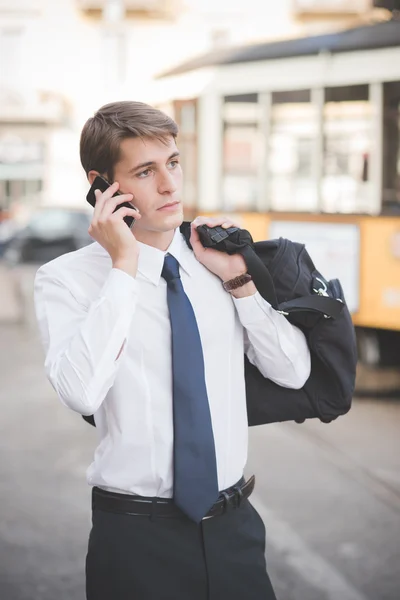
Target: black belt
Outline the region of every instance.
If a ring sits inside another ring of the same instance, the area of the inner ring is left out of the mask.
[[[92,494],[92,509],[123,514],[153,517],[185,517],[184,513],[175,505],[172,499],[156,498],[146,497],[110,492],[97,487],[93,487]],[[255,483],[254,474],[246,483],[244,477],[235,485],[221,492],[219,498],[204,518],[208,518],[221,515],[230,508],[238,508],[242,502],[250,496],[253,491]]]

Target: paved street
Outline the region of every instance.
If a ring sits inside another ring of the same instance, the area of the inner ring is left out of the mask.
[[[359,399],[348,415],[329,425],[311,422],[301,425],[289,423],[251,429],[250,452],[247,474],[256,473],[257,481],[253,502],[263,517],[267,532],[267,558],[269,569],[279,600],[400,600],[400,402],[363,400]],[[27,318],[19,324],[1,324],[0,329],[1,412],[0,439],[2,459],[0,463],[0,600],[84,600],[84,562],[90,523],[90,498],[84,475],[96,443],[96,432],[77,415],[62,407],[43,374],[43,355],[28,306]],[[23,282],[28,290],[32,280],[28,277]]]

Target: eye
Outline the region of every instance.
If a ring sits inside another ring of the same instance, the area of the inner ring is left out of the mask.
[[[171,161],[170,161],[169,165],[170,165],[172,169],[176,168],[176,167],[179,163],[179,161],[175,160]]]
[[[147,169],[143,171],[136,176],[139,178],[145,178],[149,175],[151,171],[150,169]]]

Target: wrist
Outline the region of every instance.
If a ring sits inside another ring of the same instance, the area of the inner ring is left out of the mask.
[[[233,297],[238,298],[242,298],[254,295],[257,291],[257,289],[253,281],[250,281],[242,286],[230,291],[230,293]]]
[[[247,274],[246,267],[240,270],[235,270],[228,273],[224,273],[223,275],[220,275],[220,280],[221,278],[222,283],[225,283],[232,280]]]
[[[256,290],[256,288],[253,282],[250,274],[246,272],[244,273],[242,273],[234,277],[232,277],[227,280],[223,281],[223,286],[224,290],[230,293],[236,297],[243,297],[254,294]]]
[[[246,274],[247,270],[247,266],[245,261],[242,255],[238,254],[233,255],[229,256],[229,261],[224,261],[224,266],[219,275],[223,283],[224,282],[229,281],[236,278]]]
[[[114,261],[113,260],[112,266],[113,268],[121,270],[125,272],[135,278],[137,273],[137,259],[129,258],[131,259],[118,259]]]

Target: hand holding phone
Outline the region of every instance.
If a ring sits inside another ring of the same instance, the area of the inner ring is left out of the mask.
[[[131,205],[132,194],[121,194],[118,190],[118,183],[110,184],[105,180],[105,184],[97,182],[106,190],[102,192],[100,188],[95,185],[95,179],[87,196],[88,201],[94,208],[93,218],[88,232],[109,254],[112,260],[113,267],[120,269],[135,277],[137,269],[139,246],[131,230],[122,221],[130,218],[130,227],[135,219],[140,219],[142,215]]]
[[[99,190],[103,193],[110,188],[111,184],[107,180],[101,176],[97,176],[94,180],[92,184],[86,197],[87,201],[91,206],[95,207],[96,203],[96,197],[95,190]],[[121,203],[118,204],[115,209],[114,212],[122,208],[126,208],[133,209],[137,210],[134,205],[130,202],[123,202],[121,198]],[[125,222],[128,226],[130,228],[134,225],[135,221],[135,217],[131,216],[127,216],[123,218]],[[120,191],[116,191],[112,197],[121,196],[123,195]]]

